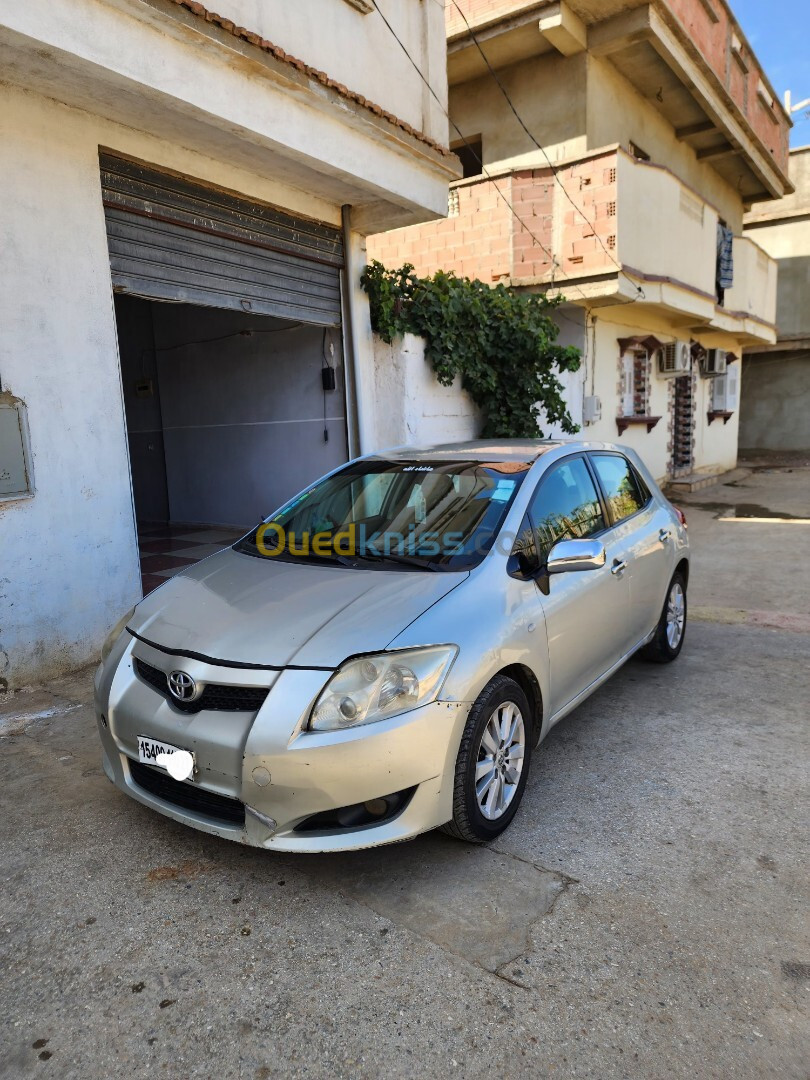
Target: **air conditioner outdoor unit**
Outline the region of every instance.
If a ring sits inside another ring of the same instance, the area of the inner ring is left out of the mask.
[[[703,363],[702,371],[704,375],[717,376],[724,375],[727,370],[727,351],[722,349],[709,349],[706,354]]]
[[[689,343],[684,341],[676,341],[664,345],[659,353],[659,373],[663,375],[671,375],[675,376],[689,373],[691,366],[691,347]]]

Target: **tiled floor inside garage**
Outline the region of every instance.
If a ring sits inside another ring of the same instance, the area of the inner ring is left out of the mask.
[[[138,532],[143,592],[145,596],[179,571],[236,542],[248,530],[219,526],[211,526],[195,524],[181,524],[148,522],[138,524]]]

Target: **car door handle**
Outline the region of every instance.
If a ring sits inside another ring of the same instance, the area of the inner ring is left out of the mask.
[[[662,528],[659,532],[659,541],[664,544],[668,542],[671,536],[671,531]]]
[[[611,573],[614,575],[619,575],[626,569],[627,565],[627,561],[614,560],[614,561],[611,567]]]

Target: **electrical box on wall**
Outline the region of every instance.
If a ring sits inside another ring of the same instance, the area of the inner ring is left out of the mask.
[[[23,403],[13,399],[4,401],[0,397],[0,501],[29,497],[33,492],[25,407]]]
[[[586,423],[593,423],[601,419],[601,400],[599,396],[593,395],[591,396],[585,396],[583,400],[583,421]]]

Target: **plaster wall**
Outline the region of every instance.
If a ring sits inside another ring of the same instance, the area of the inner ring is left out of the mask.
[[[810,206],[807,214],[784,220],[769,226],[748,229],[746,235],[762,247],[777,261],[778,273],[777,296],[777,334],[780,341],[810,337]]]
[[[499,77],[523,120],[554,162],[586,151],[586,56],[582,54],[566,59],[554,52],[539,58],[530,59],[498,71]],[[488,75],[450,88],[450,115],[466,138],[481,136],[483,163],[489,170],[545,163],[545,159],[524,132],[492,78]],[[451,126],[450,143],[458,139],[458,132]]]
[[[810,453],[810,350],[805,349],[801,351],[744,356],[743,367],[746,389],[741,401],[739,440],[741,449],[747,451],[781,451]]]
[[[340,12],[340,28],[301,16],[301,4],[273,3],[289,26],[298,25],[296,46],[305,32],[312,48],[297,48],[297,55],[309,65],[327,49],[341,69],[350,66],[357,78],[371,78],[384,96],[381,102],[370,95],[359,102],[299,71],[297,67],[166,0],[59,0],[29,0],[24,4],[0,0],[0,68],[6,81],[159,136],[261,174],[266,171],[291,186],[319,194],[334,205],[362,206],[379,228],[444,212],[448,181],[456,175],[456,161],[379,114],[382,108],[417,130],[421,126],[424,85],[377,14],[364,18],[343,0],[311,0],[319,7]],[[408,0],[395,8],[410,21],[421,18],[430,1]],[[439,99],[446,91],[446,73],[441,66],[432,76]],[[437,52],[429,31],[437,16],[426,14],[425,48]],[[446,120],[443,116],[436,142],[446,145]],[[342,89],[354,91],[354,82],[348,75]],[[367,29],[349,33],[356,19]],[[336,78],[331,63],[324,74]]]
[[[154,321],[170,520],[249,527],[320,476],[347,460],[343,368],[339,333],[293,323],[189,305],[154,304]],[[324,394],[321,377],[325,351],[336,372],[337,390]]]
[[[437,103],[427,91],[415,69],[377,11],[365,13],[346,0],[306,0],[305,5],[284,0],[218,0],[213,6],[221,15],[275,43],[288,52],[370,99],[440,141],[446,137],[447,120]],[[442,6],[432,0],[377,0],[380,10],[446,106],[445,26]],[[358,63],[358,48],[362,47],[362,63]]]
[[[467,393],[461,389],[458,379],[451,387],[440,386],[424,354],[424,340],[414,335],[407,334],[389,345],[375,335],[374,342],[374,374],[372,390],[374,401],[374,450],[403,445],[424,445],[476,438],[481,426],[481,416]]]

